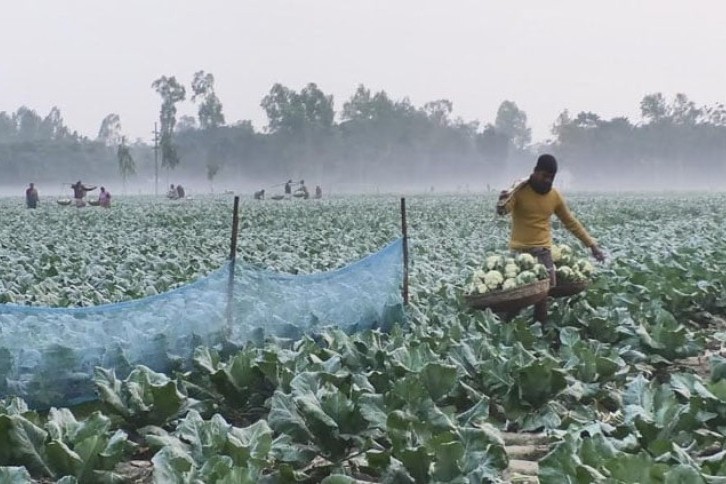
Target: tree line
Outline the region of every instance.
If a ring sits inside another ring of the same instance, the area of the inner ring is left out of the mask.
[[[493,122],[467,121],[453,115],[453,104],[447,99],[434,100],[417,107],[407,98],[395,99],[383,90],[375,92],[362,85],[336,109],[334,98],[312,82],[298,90],[277,83],[259,103],[267,116],[267,126],[257,131],[249,120],[227,123],[212,74],[200,70],[191,79],[189,100],[197,106],[197,116],[177,116],[177,105],[187,101],[187,87],[173,76],[162,76],[150,85],[160,96],[156,149],[161,168],[179,177],[206,178],[211,183],[222,174],[225,180],[249,180],[262,186],[285,180],[307,178],[323,184],[344,183],[366,185],[407,184],[432,185],[447,181],[469,184],[472,189],[501,186],[530,169],[537,153],[547,151],[557,155],[576,188],[590,189],[643,188],[707,188],[726,174],[726,110],[722,104],[699,106],[682,93],[669,100],[662,93],[646,94],[640,104],[640,119],[632,121],[624,116],[606,119],[591,111],[572,114],[565,109],[552,123],[552,139],[534,144],[525,111],[509,100],[502,101]],[[0,166],[5,182],[74,180],[80,177],[99,179],[120,179],[131,184],[147,184],[154,171],[154,144],[145,140],[127,141],[119,115],[112,113],[104,118],[94,139],[68,129],[57,107],[44,117],[24,106],[11,113],[0,112]]]

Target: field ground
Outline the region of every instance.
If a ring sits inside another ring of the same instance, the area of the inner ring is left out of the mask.
[[[284,348],[274,345],[228,353],[199,349],[194,371],[168,377],[139,370],[123,380],[98,376],[101,406],[38,415],[9,398],[0,405],[0,442],[15,443],[11,452],[0,449],[1,481],[22,482],[26,471],[47,483],[72,474],[81,482],[109,482],[116,471],[142,482],[177,482],[482,482],[506,479],[523,483],[534,469],[540,482],[722,482],[726,477],[726,325],[726,250],[725,195],[715,194],[663,195],[571,195],[570,207],[610,255],[585,295],[553,301],[549,325],[530,325],[531,311],[504,325],[491,313],[465,309],[461,299],[463,284],[491,252],[506,249],[509,221],[493,216],[493,198],[485,196],[418,196],[407,199],[411,256],[411,299],[408,328],[387,335],[330,333],[317,343],[309,339]],[[221,266],[228,252],[231,218],[230,196],[154,204],[150,198],[119,198],[111,209],[58,207],[51,200],[36,211],[25,210],[18,200],[0,200],[0,296],[2,302],[43,306],[83,306],[136,299],[188,283]],[[257,267],[295,273],[309,273],[337,268],[377,250],[400,235],[399,198],[389,196],[282,202],[242,201],[239,257]],[[555,222],[555,240],[577,247],[578,243]]]

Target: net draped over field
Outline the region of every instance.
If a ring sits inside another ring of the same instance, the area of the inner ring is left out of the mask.
[[[119,377],[125,377],[134,365],[142,364],[156,371],[188,367],[195,347],[201,345],[212,346],[228,341],[236,345],[261,341],[270,336],[295,339],[325,327],[336,326],[349,333],[374,328],[385,330],[403,317],[400,289],[402,274],[402,239],[398,239],[378,252],[338,270],[304,275],[292,275],[256,269],[237,263],[229,263],[205,277],[183,287],[139,300],[84,308],[47,308],[0,305],[0,398],[13,395],[23,397],[32,407],[69,406],[96,398],[92,378],[94,367],[114,368]],[[231,269],[235,275],[230,284]],[[232,305],[228,305],[230,290]]]

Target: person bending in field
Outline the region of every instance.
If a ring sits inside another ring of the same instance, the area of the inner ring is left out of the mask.
[[[551,285],[556,285],[556,275],[551,253],[552,239],[551,224],[550,220],[553,214],[557,216],[566,228],[591,250],[593,257],[600,262],[605,259],[604,253],[582,225],[571,213],[563,197],[558,190],[552,187],[557,171],[557,162],[554,156],[544,153],[538,159],[533,172],[528,179],[510,190],[501,191],[497,205],[497,214],[504,215],[511,213],[513,222],[510,243],[510,249],[516,252],[529,252],[548,269]],[[535,305],[534,316],[535,320],[546,324],[548,307],[546,299]]]

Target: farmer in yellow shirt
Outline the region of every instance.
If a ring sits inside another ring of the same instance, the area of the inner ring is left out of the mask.
[[[573,216],[560,192],[552,187],[557,170],[557,162],[553,155],[545,154],[539,157],[533,172],[527,180],[522,182],[512,190],[501,192],[497,206],[498,215],[512,214],[513,223],[510,246],[513,251],[528,252],[537,258],[549,271],[551,284],[556,285],[555,269],[550,250],[552,246],[551,215],[556,215],[567,229],[589,248],[597,261],[605,260],[605,255],[580,222]],[[536,321],[547,323],[547,299],[536,305],[534,315]]]

